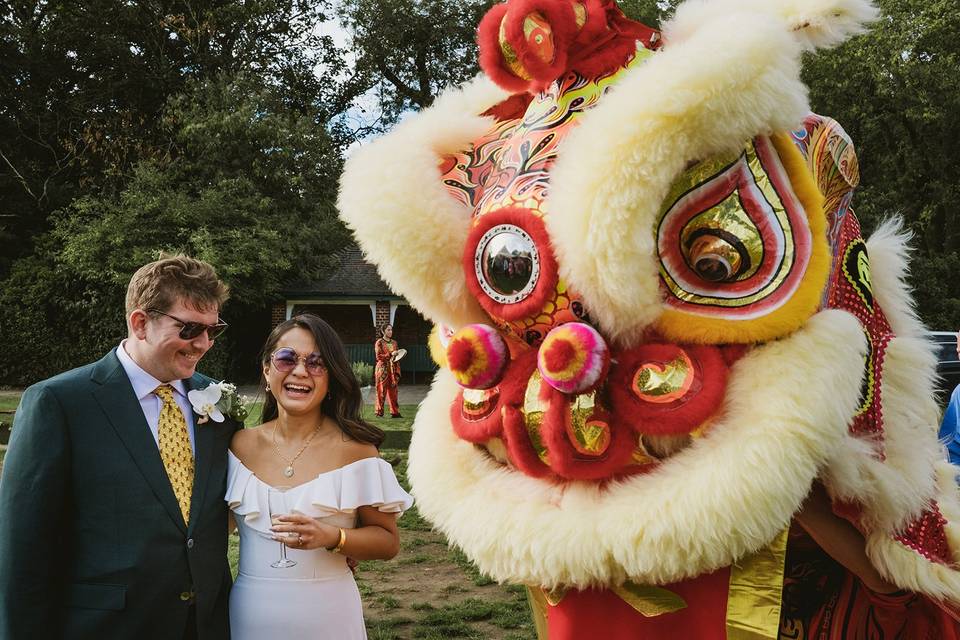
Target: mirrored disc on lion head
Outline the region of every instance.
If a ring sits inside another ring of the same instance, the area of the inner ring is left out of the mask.
[[[510,304],[524,300],[533,292],[539,278],[540,270],[540,259],[538,250],[531,236],[520,227],[508,224],[501,224],[490,228],[481,238],[476,249],[474,264],[476,276],[483,291],[496,302]]]

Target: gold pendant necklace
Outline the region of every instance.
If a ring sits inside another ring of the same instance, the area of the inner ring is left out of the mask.
[[[304,442],[300,449],[292,458],[288,458],[281,452],[276,440],[276,433],[280,423],[276,423],[272,435],[272,443],[278,456],[288,464],[283,471],[284,476],[290,479],[294,474],[294,463],[306,449],[312,440],[320,432],[320,426],[315,427],[314,431]]]

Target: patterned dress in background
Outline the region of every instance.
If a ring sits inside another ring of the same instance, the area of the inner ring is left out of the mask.
[[[400,366],[398,362],[392,360],[393,353],[398,349],[397,343],[394,339],[380,338],[375,342],[375,356],[376,360],[375,375],[376,394],[375,411],[378,416],[382,416],[384,411],[384,397],[386,397],[392,416],[399,416],[398,393],[398,388],[400,377]]]
[[[889,594],[876,593],[865,587],[859,579],[827,555],[796,525],[791,531],[785,570],[779,640],[957,640],[950,624],[940,620],[945,614],[927,599],[907,591],[900,591]]]

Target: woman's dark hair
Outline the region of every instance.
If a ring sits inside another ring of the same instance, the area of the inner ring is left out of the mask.
[[[321,403],[321,412],[335,421],[343,432],[352,439],[379,447],[386,436],[381,429],[364,421],[361,416],[362,396],[359,385],[349,363],[344,346],[336,332],[323,319],[311,314],[302,314],[285,321],[274,328],[266,340],[261,355],[261,363],[265,367],[270,365],[270,357],[281,337],[293,328],[306,329],[313,337],[328,370],[328,394]],[[267,392],[263,407],[262,424],[278,417],[277,401],[272,393]]]
[[[387,327],[392,327],[392,323],[384,323],[379,327],[377,331],[377,335],[378,339],[381,338],[385,338],[385,332]]]

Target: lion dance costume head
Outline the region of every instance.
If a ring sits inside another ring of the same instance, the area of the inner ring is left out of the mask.
[[[810,113],[799,67],[802,53],[840,43],[877,16],[866,0],[688,0],[660,33],[625,18],[612,0],[510,0],[491,9],[479,26],[481,76],[357,151],[346,165],[339,202],[341,215],[389,285],[438,326],[431,345],[441,368],[415,422],[408,472],[422,513],[485,572],[497,580],[528,585],[540,636],[556,638],[806,638],[817,629],[835,629],[829,637],[874,637],[953,638],[960,595],[960,510],[954,476],[935,437],[939,411],[932,397],[935,361],[904,283],[907,249],[896,224],[885,224],[866,242],[850,206],[859,171],[852,143],[836,121]],[[907,594],[870,594],[791,522],[814,486],[827,492],[833,512],[857,528],[875,570]],[[891,624],[883,597],[903,598]],[[839,636],[830,619],[852,625]]]

